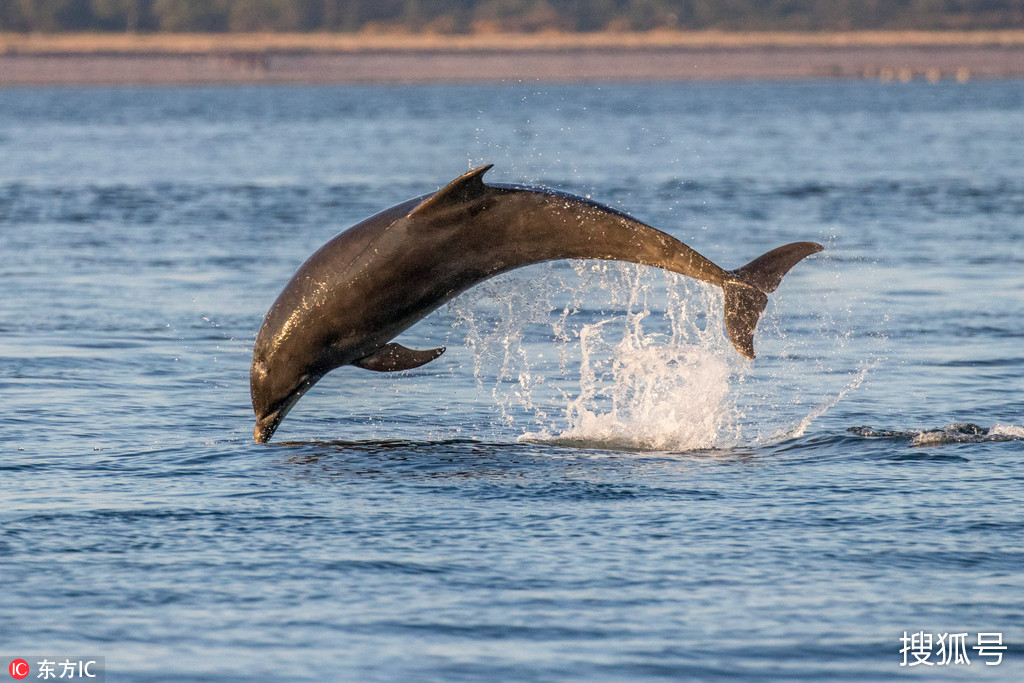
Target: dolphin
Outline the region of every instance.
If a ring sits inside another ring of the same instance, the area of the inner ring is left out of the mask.
[[[267,313],[256,338],[250,374],[251,396],[256,419],[254,441],[266,443],[295,403],[328,372],[345,364],[382,372],[412,369],[438,358],[446,349],[412,350],[390,340],[450,299],[488,278],[513,269],[554,259],[597,259],[626,261],[665,269],[719,286],[724,290],[725,326],[732,344],[745,358],[754,359],[753,332],[771,293],[794,264],[823,248],[814,242],[791,243],[764,254],[741,268],[728,272],[678,240],[619,211],[590,200],[552,190],[510,185],[486,185],[482,177],[493,165],[485,165],[460,176],[436,192],[414,198],[372,216],[332,238],[300,266]]]

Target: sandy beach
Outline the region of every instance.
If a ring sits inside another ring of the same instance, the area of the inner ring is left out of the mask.
[[[922,80],[935,81],[1024,77],[1024,31],[952,32],[750,33],[658,31],[646,33],[438,35],[416,34],[165,34],[143,35],[115,34],[0,34],[0,86],[123,84],[370,83],[565,81],[619,81],[859,78],[901,81]]]

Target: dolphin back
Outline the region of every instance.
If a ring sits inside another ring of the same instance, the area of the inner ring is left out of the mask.
[[[519,186],[483,184],[483,176],[492,166],[487,165],[468,172],[425,200],[410,213],[410,217],[440,215],[446,220],[488,197],[504,195],[507,213],[495,222],[516,226],[512,232],[494,241],[488,251],[493,252],[495,243],[515,244],[515,257],[504,260],[502,270],[556,258],[577,258],[627,261],[669,270],[722,287],[725,297],[725,325],[731,342],[739,353],[749,359],[754,359],[753,335],[768,300],[767,295],[778,287],[784,275],[802,259],[824,248],[815,242],[796,242],[774,249],[733,271],[727,271],[675,238],[613,208],[582,198],[552,190]],[[473,281],[478,281],[487,269],[482,267]],[[488,231],[492,238],[497,237],[498,230]],[[488,264],[496,271],[497,259]],[[526,244],[536,245],[532,251]]]

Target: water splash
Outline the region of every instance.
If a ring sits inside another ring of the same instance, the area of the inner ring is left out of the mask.
[[[784,288],[773,294],[759,327],[757,364],[744,361],[735,352],[724,330],[722,292],[717,288],[667,271],[630,264],[594,261],[564,262],[536,266],[488,281],[448,305],[472,352],[478,388],[489,391],[503,428],[518,439],[584,447],[675,452],[768,444],[804,435],[822,416],[856,390],[885,362],[885,334],[853,335],[852,317],[856,298],[842,279],[839,264],[825,257],[817,270],[807,270],[796,306],[789,304]]]
[[[571,264],[576,277],[564,266],[541,266],[543,277],[501,277],[464,295],[449,305],[474,355],[474,373],[481,388],[488,386],[507,426],[521,425],[520,439],[549,443],[636,450],[681,451],[719,447],[739,441],[738,413],[729,388],[742,376],[745,363],[734,356],[721,321],[722,298],[717,289],[677,275],[630,264],[581,262]]]
[[[616,346],[609,383],[605,386],[595,372],[590,346],[602,342],[599,323],[584,330],[580,340],[583,356],[581,367],[581,393],[567,405],[568,427],[560,433],[544,432],[523,434],[523,439],[567,445],[665,451],[708,449],[723,445],[723,436],[735,427],[735,407],[730,400],[731,368],[721,355],[692,344],[655,345],[643,332],[626,335]],[[606,396],[610,401],[611,409],[602,409],[600,399]]]
[[[871,363],[864,365],[846,385],[836,394],[828,397],[810,410],[797,424],[786,429],[778,430],[763,440],[763,443],[773,443],[803,436],[810,425],[816,420],[846,397],[850,392],[859,388],[871,371],[877,368],[882,359],[875,358]]]

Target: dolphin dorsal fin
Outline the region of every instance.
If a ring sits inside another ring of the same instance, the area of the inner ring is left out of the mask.
[[[422,216],[429,212],[457,205],[468,201],[483,195],[487,188],[482,179],[484,174],[494,165],[489,164],[468,172],[455,179],[419,204],[409,213],[409,217]]]

